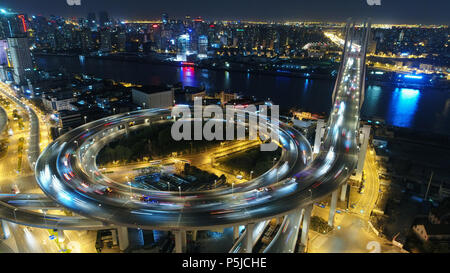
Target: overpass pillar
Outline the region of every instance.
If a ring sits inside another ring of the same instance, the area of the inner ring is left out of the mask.
[[[122,251],[126,250],[129,246],[128,228],[126,227],[118,227],[117,229],[119,245],[120,250]]]
[[[322,138],[324,134],[325,130],[325,122],[323,119],[319,119],[318,121],[317,119],[316,132],[314,145],[313,152],[314,154],[318,154],[320,151],[321,144]]]
[[[180,230],[174,232],[175,236],[175,253],[182,253],[186,252],[186,231]]]
[[[329,226],[333,227],[334,225],[334,218],[337,204],[338,190],[334,190],[336,191],[333,191],[331,200],[329,216],[328,223]]]
[[[127,136],[129,133],[129,125],[127,122],[125,125],[125,129]]]
[[[2,234],[2,238],[4,239],[8,239],[10,236],[10,231],[9,227],[7,223],[7,221],[3,220],[1,220]]]
[[[58,237],[58,241],[61,243],[65,241],[65,237],[64,230],[58,229],[57,232]]]
[[[304,208],[303,218],[301,238],[301,252],[305,252],[304,251],[306,248],[308,240],[308,236],[310,221],[313,205],[311,204]]]
[[[233,229],[233,237],[234,241],[238,239],[240,234],[239,231],[239,226],[234,226]]]
[[[347,191],[348,185],[349,184],[345,183],[342,185],[340,197],[340,201],[342,201],[342,202],[346,200],[346,193]]]
[[[138,228],[139,229],[132,228],[128,228],[127,231],[128,231],[129,245],[129,246],[134,247],[140,247],[144,246],[144,240],[143,233],[142,229]]]
[[[362,129],[360,130],[359,139],[360,148],[358,156],[357,170],[356,168],[357,175],[361,175],[364,167],[365,159],[367,151],[368,144],[370,136],[371,126],[367,125],[364,125]]]
[[[199,231],[196,230],[194,231],[192,231],[192,241],[196,241],[197,239],[197,232]]]
[[[246,233],[245,242],[245,247],[244,249],[245,253],[252,253],[253,247],[253,235],[255,224],[253,223],[251,223],[246,225]]]

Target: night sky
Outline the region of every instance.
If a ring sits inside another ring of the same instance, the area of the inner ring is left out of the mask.
[[[182,18],[186,15],[193,17],[200,16],[208,20],[220,19],[241,20],[306,20],[345,21],[349,16],[359,20],[370,16],[375,23],[412,23],[435,24],[450,24],[450,0],[381,0],[381,6],[369,6],[365,0],[218,0],[101,0],[81,0],[81,6],[69,6],[65,0],[1,0],[0,6],[13,9],[18,12],[30,14],[73,16],[86,17],[88,12],[107,11],[111,17],[121,19],[160,19],[163,12],[169,13],[170,18]]]

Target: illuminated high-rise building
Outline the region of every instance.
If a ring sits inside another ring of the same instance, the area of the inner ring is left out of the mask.
[[[0,80],[4,81],[8,80],[8,72],[10,69],[10,63],[8,57],[8,51],[7,53],[8,48],[8,44],[6,40],[0,40]]]
[[[168,24],[169,20],[169,17],[167,13],[163,13],[162,16],[162,22],[164,25]]]
[[[27,25],[26,23],[27,19],[25,15],[11,12],[1,9],[0,12],[0,39],[4,39],[14,37],[27,37]]]
[[[101,11],[103,12],[99,12],[99,23],[101,27],[105,26],[110,24],[110,19],[108,13],[105,11]]]
[[[110,52],[112,48],[111,37],[111,33],[109,29],[107,28],[105,28],[100,31],[100,50],[104,52]]]
[[[201,58],[206,58],[207,56],[208,44],[208,40],[207,36],[203,35],[200,35],[198,41],[198,57]]]
[[[13,68],[13,75],[15,83],[19,85],[27,84],[27,79],[31,79],[33,72],[33,64],[32,60],[29,46],[28,42],[28,38],[24,37],[20,37],[16,38],[8,38],[9,51],[11,55],[12,64]]]
[[[190,49],[190,45],[191,39],[189,34],[182,34],[184,35],[180,35],[178,39],[177,46],[178,51],[177,52],[177,60],[180,61],[186,61],[186,56],[191,54]]]
[[[0,40],[0,65],[8,65],[8,55],[7,51],[8,49],[8,45],[7,40]]]
[[[92,29],[93,28],[95,27],[96,23],[96,14],[92,12],[90,13],[89,13],[87,18],[88,24],[87,22],[88,27]]]

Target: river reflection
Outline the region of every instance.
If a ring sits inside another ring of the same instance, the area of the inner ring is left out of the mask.
[[[391,99],[387,118],[387,122],[395,126],[402,127],[411,127],[415,117],[418,106],[418,102],[420,98],[421,94],[419,90],[415,89],[400,88],[396,88],[392,94],[392,99]]]

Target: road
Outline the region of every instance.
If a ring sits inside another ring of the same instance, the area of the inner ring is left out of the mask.
[[[0,253],[59,253],[63,252],[78,253],[97,253],[95,246],[96,236],[96,232],[86,231],[65,231],[62,240],[57,236],[52,237],[50,231],[45,229],[32,228],[19,225],[12,223],[8,223],[8,228],[13,236],[5,240],[0,241]]]
[[[359,189],[355,188],[351,188],[349,199],[350,197],[350,205],[354,204],[354,209],[350,206],[349,210],[360,215],[365,219],[368,220],[378,198],[380,188],[380,184],[378,175],[376,162],[375,158],[375,154],[372,149],[368,149],[365,162],[364,168],[364,172],[366,175],[365,190],[363,193],[359,193]]]

